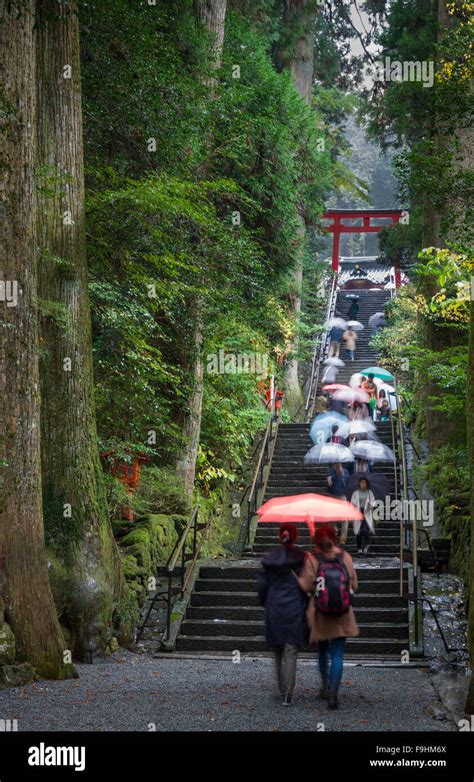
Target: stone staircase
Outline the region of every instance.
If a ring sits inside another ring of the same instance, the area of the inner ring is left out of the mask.
[[[260,563],[256,561],[242,561],[228,566],[202,566],[177,643],[177,651],[182,652],[229,652],[254,653],[266,651],[263,629],[263,610],[259,605],[255,587],[256,574]],[[348,654],[369,658],[382,656],[387,657],[399,657],[402,651],[408,649],[408,611],[405,598],[399,597],[399,569],[395,567],[368,568],[358,566],[359,589],[356,599],[355,610],[361,633],[358,638],[348,639],[347,650]]]
[[[252,554],[246,559],[201,566],[177,643],[177,651],[202,653],[223,652],[261,653],[266,650],[263,632],[263,610],[259,605],[254,583],[262,554],[278,542],[279,523],[258,523]],[[359,590],[356,597],[355,610],[361,633],[358,638],[348,639],[347,651],[350,656],[367,659],[399,659],[401,651],[409,649],[408,602],[406,597],[400,597],[399,540],[399,522],[383,521],[377,526],[375,539],[367,556],[357,556],[353,531],[350,524],[347,548],[354,556],[359,582]],[[326,479],[328,469],[326,465],[305,467],[303,457],[313,444],[309,436],[309,424],[292,424],[280,424],[264,501],[274,497],[311,492],[328,494]],[[346,383],[354,372],[378,362],[369,342],[374,333],[368,328],[368,317],[383,308],[388,293],[378,290],[358,290],[360,310],[357,319],[367,327],[359,333],[355,362],[350,361],[342,348],[340,357],[347,363],[339,372],[337,382]],[[388,479],[393,493],[395,488],[395,473],[393,465],[385,463],[374,465],[374,471],[383,473]],[[392,447],[391,427],[390,423],[378,423],[376,434],[382,442]],[[308,527],[298,523],[298,545],[308,550],[312,548]],[[340,290],[336,303],[336,314],[346,317],[350,302]],[[408,568],[404,567],[404,594],[407,590]]]
[[[328,466],[304,466],[304,456],[313,444],[309,434],[310,424],[281,424],[279,430],[265,496],[265,500],[275,497],[292,495],[309,492],[328,494],[327,478]],[[379,522],[375,539],[371,545],[369,557],[386,556],[397,556],[399,549],[399,524],[395,522]],[[262,555],[271,543],[275,543],[275,532],[268,523],[258,524],[253,550],[255,554]],[[374,472],[384,474],[389,481],[392,494],[394,494],[395,482],[394,464],[383,463],[374,465]],[[377,423],[377,433],[379,439],[392,448],[391,424],[387,423]],[[302,546],[310,545],[310,539],[307,527],[302,527],[299,542]],[[349,528],[348,549],[350,553],[355,553],[356,547],[351,524]]]

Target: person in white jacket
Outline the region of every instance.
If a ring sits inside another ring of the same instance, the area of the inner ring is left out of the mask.
[[[375,534],[375,528],[373,514],[372,512],[376,502],[374,494],[370,488],[368,481],[364,478],[359,479],[359,488],[352,495],[350,501],[364,516],[364,520],[357,520],[353,522],[357,545],[358,554],[367,554],[369,550],[370,540],[370,536]]]

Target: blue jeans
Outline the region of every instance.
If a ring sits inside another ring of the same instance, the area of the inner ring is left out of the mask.
[[[323,685],[328,684],[331,691],[337,693],[340,685],[343,669],[343,662],[346,637],[340,637],[329,641],[318,641],[319,665],[320,672],[323,681]],[[331,660],[330,669],[328,673],[329,661],[329,656]]]

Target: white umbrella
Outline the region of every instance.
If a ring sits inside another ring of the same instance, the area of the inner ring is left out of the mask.
[[[349,381],[349,385],[354,389],[357,389],[360,385],[362,381],[362,377],[363,377],[361,373],[356,373],[351,376],[351,377]]]
[[[360,331],[365,329],[364,325],[358,321],[354,320],[352,320],[347,322],[347,327],[355,331]]]
[[[379,391],[382,390],[384,390],[387,394],[394,393],[395,391],[394,387],[384,382],[383,382],[381,386],[379,387]]]
[[[330,357],[332,358],[328,358],[323,362],[325,366],[326,365],[332,366],[341,367],[345,366],[345,362],[340,359],[336,357]]]
[[[382,312],[376,312],[370,317],[368,322],[370,326],[375,326],[378,321],[385,318],[384,313]]]
[[[344,319],[337,317],[333,317],[335,318],[331,318],[328,322],[327,321],[326,328],[332,329],[330,328],[336,327],[344,329],[346,328],[346,322]]]
[[[337,378],[338,371],[338,367],[330,365],[326,369],[323,375],[321,382],[323,386],[326,385],[335,383]]]
[[[341,390],[337,391],[333,394],[333,398],[339,400],[350,403],[357,401],[363,403],[367,403],[370,398],[366,392],[359,390],[354,389],[348,390]]]
[[[393,451],[382,443],[369,440],[360,440],[353,444],[350,449],[356,457],[368,461],[376,461],[380,462],[385,461],[389,461],[393,462],[395,457]]]
[[[364,434],[373,433],[376,429],[375,425],[371,420],[356,420],[341,424],[335,434],[343,439],[345,439],[352,435],[364,433]]]
[[[308,451],[304,458],[304,465],[327,463],[352,462],[355,460],[353,454],[350,449],[340,444],[334,443],[327,443],[316,445]]]

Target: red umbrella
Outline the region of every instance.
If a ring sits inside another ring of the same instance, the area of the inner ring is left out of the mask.
[[[329,523],[339,521],[362,520],[363,516],[352,504],[344,500],[337,499],[329,496],[312,493],[302,494],[273,498],[262,505],[257,511],[260,522],[306,522],[312,534],[316,523]]]
[[[262,505],[257,511],[260,522],[307,522],[311,531],[316,523],[326,523],[339,521],[362,520],[364,516],[349,502],[328,496],[310,493],[273,498]]]

